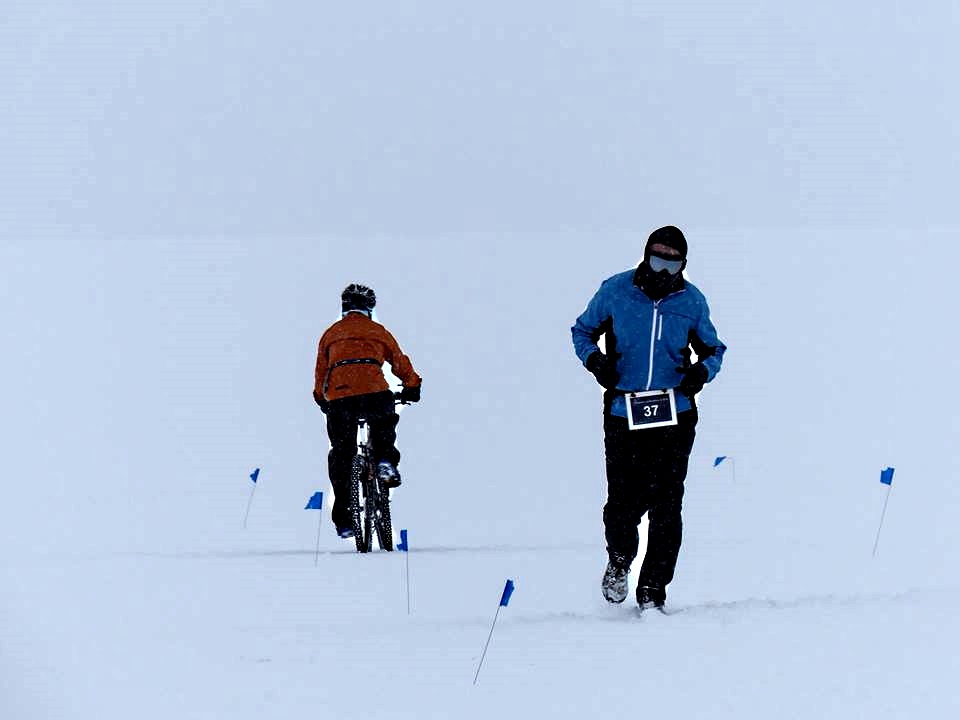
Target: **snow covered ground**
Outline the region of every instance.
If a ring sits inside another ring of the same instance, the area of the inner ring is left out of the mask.
[[[411,556],[412,613],[408,617],[402,585],[403,556],[382,554],[361,558],[343,550],[326,550],[316,567],[310,549],[87,558],[8,567],[12,600],[3,625],[6,718],[166,718],[343,716],[362,709],[376,717],[593,716],[615,708],[686,717],[919,717],[946,718],[954,715],[959,588],[934,582],[901,582],[891,566],[863,570],[863,562],[832,563],[829,579],[802,572],[779,578],[735,569],[760,559],[745,546],[711,547],[693,542],[686,547],[685,580],[676,584],[670,617],[650,614],[638,619],[632,606],[608,607],[596,592],[601,547],[425,547]],[[501,616],[477,686],[471,683],[506,573],[515,578],[518,590]],[[802,552],[804,564],[818,562],[829,549]],[[722,577],[710,569],[732,562],[736,568]]]
[[[609,709],[684,717],[953,717],[959,622],[956,431],[949,397],[925,391],[917,377],[938,376],[936,347],[951,358],[957,340],[942,332],[948,316],[929,289],[950,279],[947,268],[896,253],[904,235],[866,231],[850,246],[806,242],[803,231],[725,233],[691,229],[691,274],[712,300],[716,324],[730,348],[724,373],[702,396],[702,420],[687,485],[685,546],[669,598],[674,615],[637,617],[631,603],[611,608],[601,599],[603,490],[598,392],[569,349],[568,327],[602,277],[634,262],[643,241],[623,235],[584,259],[582,237],[568,235],[545,247],[536,238],[480,237],[418,245],[440,267],[464,269],[413,283],[396,274],[406,249],[387,239],[350,246],[313,242],[227,244],[216,240],[69,249],[54,263],[26,246],[7,246],[6,322],[19,339],[4,358],[8,407],[21,409],[5,423],[7,491],[2,508],[3,612],[0,616],[0,692],[5,718],[167,718],[340,716],[366,707],[377,717],[585,716]],[[403,412],[400,433],[405,484],[395,495],[394,518],[410,532],[412,613],[407,616],[401,553],[358,556],[335,536],[324,510],[319,561],[314,558],[318,515],[301,509],[312,492],[326,488],[323,422],[310,400],[314,342],[333,317],[343,276],[368,280],[380,291],[382,313],[425,377],[424,402]],[[509,607],[503,610],[477,687],[472,678],[506,578],[518,585]],[[878,472],[888,464],[898,468],[877,559],[870,555],[885,494]],[[262,469],[247,529],[241,528],[254,466]],[[932,246],[950,253],[955,233],[930,234]],[[712,467],[718,454],[736,457],[736,478],[729,463]],[[798,274],[771,271],[771,252],[780,267],[802,267]],[[362,263],[371,247],[380,261]]]

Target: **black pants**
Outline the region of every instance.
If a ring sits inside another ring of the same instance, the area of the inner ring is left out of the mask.
[[[626,568],[636,559],[639,541],[638,527],[644,514],[648,513],[648,542],[639,577],[639,585],[664,588],[673,578],[682,538],[682,502],[689,457],[693,445],[698,417],[696,409],[679,413],[677,426],[629,431],[626,418],[604,414],[604,425],[608,495],[603,514],[608,554],[611,562]]]
[[[343,398],[330,402],[326,417],[326,425],[331,447],[328,456],[328,470],[335,497],[332,513],[334,524],[339,528],[350,527],[350,494],[349,487],[351,463],[357,449],[357,421],[361,417],[367,420],[368,438],[374,462],[387,461],[396,466],[400,460],[400,454],[396,447],[396,430],[399,418],[395,408],[393,392],[386,391]]]

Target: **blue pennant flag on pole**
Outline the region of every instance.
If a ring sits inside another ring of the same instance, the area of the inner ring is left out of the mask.
[[[323,491],[316,491],[309,499],[304,509],[307,510],[322,510],[323,498]],[[318,563],[319,558],[320,536],[320,529],[323,517],[322,513],[318,515],[318,527],[315,560],[315,567]]]
[[[500,602],[500,607],[507,607],[510,599],[514,591],[515,587],[513,580],[507,579]]]
[[[251,492],[243,522],[243,527],[246,528],[252,502],[257,485],[258,476],[260,472],[260,468],[256,468],[249,476],[253,483],[251,488]]]
[[[501,608],[507,607],[515,588],[514,582],[509,578],[505,584],[499,605],[493,621],[489,635],[481,656],[474,679],[474,684],[476,686],[479,674],[485,659],[499,614]]]
[[[889,486],[887,491],[879,526],[873,550],[873,556],[876,556],[880,535],[884,521],[886,511],[892,489],[892,485],[894,473],[894,468],[888,467],[881,471],[880,483]]]
[[[720,465],[723,461],[727,459],[727,456],[720,456],[715,459],[713,466],[716,467]]]
[[[408,552],[409,548],[408,541],[408,531],[405,529],[401,529],[400,534],[401,539],[399,544],[397,545],[396,549],[401,552]]]

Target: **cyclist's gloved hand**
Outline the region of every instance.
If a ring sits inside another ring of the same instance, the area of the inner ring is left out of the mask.
[[[585,364],[586,368],[595,376],[598,383],[603,387],[610,390],[615,389],[620,378],[615,362],[598,350],[588,357]]]
[[[405,386],[401,389],[400,397],[401,401],[405,403],[415,403],[420,401],[421,397],[421,385],[409,387]]]
[[[683,377],[678,386],[679,392],[691,398],[701,391],[708,378],[708,371],[702,362],[698,362],[688,367],[677,367],[677,371],[683,373]]]
[[[325,400],[322,394],[319,393],[315,390],[313,393],[313,397],[316,403],[320,408],[323,413],[326,414],[329,408],[329,402]]]

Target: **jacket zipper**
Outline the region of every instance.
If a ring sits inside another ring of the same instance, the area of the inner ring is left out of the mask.
[[[653,375],[653,366],[655,345],[657,338],[657,324],[659,312],[659,300],[654,303],[654,309],[651,332],[649,362],[649,371],[647,384],[645,389],[650,391]]]

